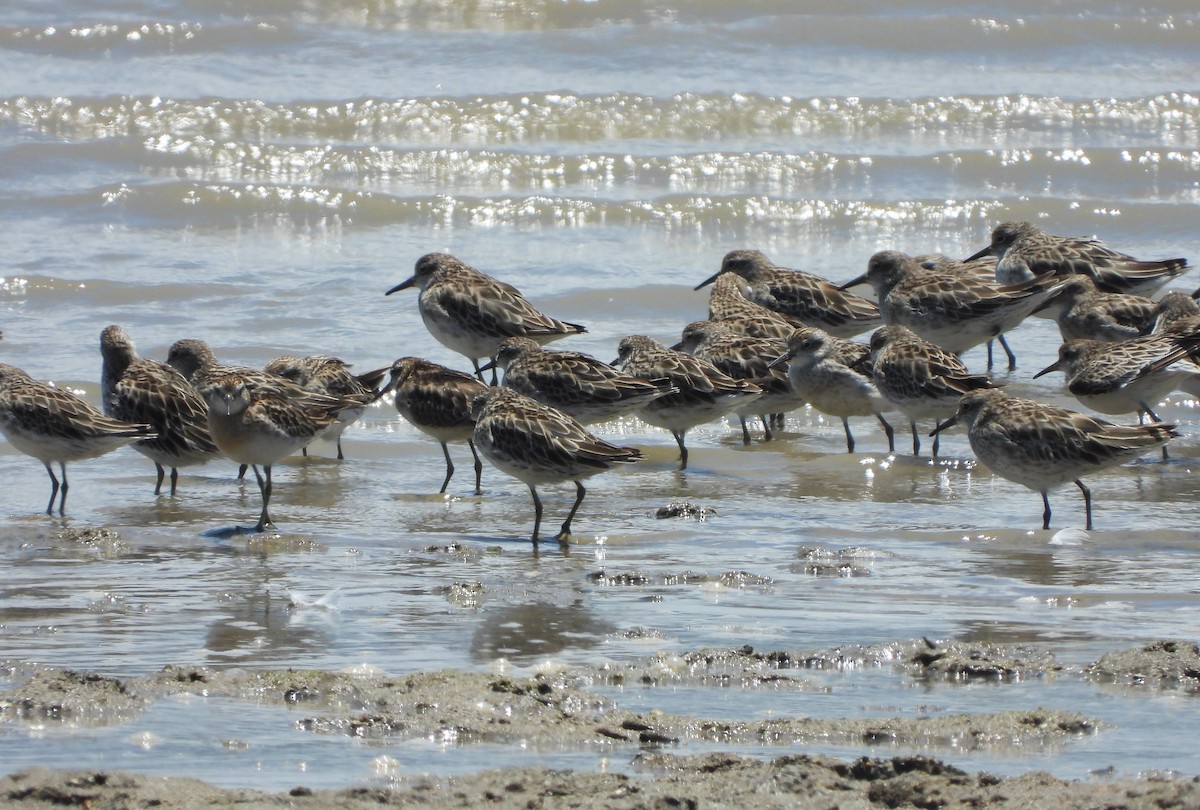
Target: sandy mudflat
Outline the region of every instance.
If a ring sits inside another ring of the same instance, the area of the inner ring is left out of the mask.
[[[113,772],[21,771],[0,780],[0,807],[276,807],[349,808],[379,806],[538,808],[545,807],[739,807],[844,808],[867,807],[1200,807],[1200,780],[1175,774],[1130,780],[1064,781],[1039,772],[1004,778],[959,770],[935,758],[938,748],[996,750],[1061,745],[1105,730],[1095,719],[1053,708],[946,716],[828,719],[785,717],[741,721],[623,710],[588,687],[601,684],[642,683],[806,689],[805,670],[890,663],[916,677],[1001,681],[1054,676],[1189,691],[1200,688],[1200,650],[1191,643],[1167,641],[1112,653],[1087,666],[1068,671],[1048,651],[1035,648],[933,643],[921,640],[819,652],[714,649],[649,657],[632,665],[577,667],[523,677],[451,670],[396,676],[311,670],[230,671],[172,666],[143,677],[123,681],[91,673],[39,667],[14,671],[21,685],[0,696],[0,722],[97,722],[135,715],[158,699],[187,692],[305,707],[301,727],[310,733],[380,738],[441,734],[452,728],[459,745],[532,743],[541,748],[604,750],[633,763],[632,774],[517,767],[455,777],[405,776],[388,785],[315,792],[301,785],[281,795],[222,789],[191,779]],[[772,745],[820,741],[852,746],[894,743],[929,750],[935,754],[847,761],[821,756],[772,754]],[[761,759],[720,753],[688,754],[687,745],[761,743]]]

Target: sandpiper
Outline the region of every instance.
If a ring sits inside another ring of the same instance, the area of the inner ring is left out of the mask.
[[[676,391],[666,380],[651,380],[627,374],[587,354],[544,348],[530,338],[509,338],[500,345],[495,364],[504,370],[503,385],[562,411],[586,425],[607,421],[638,410],[650,402]]]
[[[873,302],[842,290],[828,280],[810,273],[776,266],[759,250],[735,250],[726,254],[717,273],[696,286],[697,290],[714,282],[721,274],[734,273],[743,280],[743,293],[758,304],[797,320],[803,325],[815,326],[840,337],[851,337],[878,326],[881,320],[877,305]]]
[[[475,396],[472,405],[472,415],[476,422],[472,437],[481,453],[496,467],[526,484],[531,492],[535,509],[535,521],[531,540],[537,544],[543,510],[536,486],[572,480],[576,486],[576,499],[556,538],[564,545],[569,536],[573,519],[586,494],[582,479],[611,468],[614,464],[637,462],[643,454],[635,448],[616,446],[590,433],[577,420],[558,410],[508,388],[491,388]]]
[[[1158,303],[1151,299],[1129,293],[1107,293],[1100,291],[1090,277],[1076,274],[1059,284],[1054,295],[1039,306],[1034,312],[1056,320],[1064,342],[1074,339],[1088,339],[1117,342],[1148,332],[1158,312]]]
[[[651,379],[666,379],[678,392],[654,400],[638,411],[638,416],[648,424],[670,430],[680,448],[681,470],[687,468],[688,454],[684,439],[686,432],[695,426],[709,422],[745,405],[761,395],[761,388],[753,383],[729,377],[707,362],[670,348],[646,336],[634,335],[622,339],[618,348],[618,358],[612,363],[631,375]]]
[[[419,289],[418,308],[427,328],[437,341],[470,359],[481,380],[479,358],[494,358],[502,341],[510,337],[528,337],[542,344],[570,335],[587,332],[584,326],[551,318],[536,310],[515,287],[486,275],[447,253],[429,253],[417,259],[413,276],[388,290],[385,296],[416,285]],[[497,375],[493,368],[493,385]]]
[[[176,496],[179,467],[204,463],[220,455],[208,429],[208,405],[186,378],[168,364],[138,356],[134,342],[120,325],[110,325],[102,331],[100,341],[102,360],[102,408],[107,415],[123,422],[153,425],[158,435],[134,443],[133,448],[154,461],[157,477],[154,493],[160,495],[166,467],[170,467],[170,496]]]
[[[919,455],[920,445],[916,422],[928,418],[941,419],[954,412],[961,396],[974,390],[992,387],[992,382],[984,375],[971,374],[954,354],[920,337],[907,327],[900,325],[889,325],[876,330],[870,340],[872,380],[882,396],[910,419],[914,455]],[[939,449],[939,437],[935,436],[932,454],[936,459]]]
[[[1014,328],[1054,293],[1049,276],[1009,287],[1003,287],[974,273],[962,271],[948,273],[943,270],[926,268],[915,258],[896,251],[880,251],[869,259],[867,272],[841,286],[845,288],[867,283],[875,289],[883,322],[906,326],[923,338],[955,354],[960,354],[975,346],[999,337]],[[1015,359],[1009,350],[1010,368],[1015,367]]]
[[[50,515],[61,490],[58,514],[64,514],[68,487],[65,463],[96,457],[138,440],[153,437],[158,433],[152,425],[128,423],[109,417],[75,394],[33,379],[21,369],[0,363],[0,429],[16,450],[42,461],[52,482],[52,490],[46,513]],[[50,465],[58,463],[62,478],[60,482]]]
[[[1087,339],[1074,339],[1061,344],[1057,361],[1035,374],[1034,379],[1059,369],[1065,373],[1067,390],[1084,405],[1105,414],[1118,415],[1130,413],[1147,414],[1156,421],[1160,421],[1152,406],[1181,385],[1200,377],[1200,372],[1195,365],[1183,361],[1196,352],[1199,341],[1196,337],[1187,338],[1168,333],[1157,333],[1114,343]]]
[[[955,415],[935,427],[934,435],[955,424],[964,425],[972,449],[980,462],[997,475],[1041,493],[1044,505],[1043,529],[1050,529],[1051,510],[1047,492],[1072,480],[1084,496],[1087,530],[1093,529],[1091,492],[1081,479],[1087,475],[1136,458],[1150,450],[1161,447],[1178,435],[1173,426],[1159,423],[1134,426],[1121,426],[1071,410],[1013,396],[999,389],[975,391],[962,397]]]
[[[996,278],[1002,285],[1016,284],[1049,273],[1059,276],[1081,273],[1090,276],[1101,291],[1149,295],[1189,269],[1187,259],[1140,260],[1107,247],[1097,240],[1051,235],[1033,223],[1026,221],[1012,221],[998,224],[992,232],[991,243],[968,259],[975,259],[989,254],[997,257]]]
[[[769,365],[786,349],[786,343],[776,340],[741,334],[722,323],[705,320],[690,323],[682,331],[681,341],[672,348],[706,361],[731,378],[750,381],[762,390],[761,396],[735,411],[741,423],[744,444],[749,445],[752,440],[746,423],[747,416],[759,415],[763,423],[765,440],[771,440],[772,436],[768,414],[784,414],[805,404],[804,399],[794,391],[788,379],[786,369]]]
[[[350,372],[350,365],[341,359],[324,355],[301,356],[281,356],[265,364],[263,371],[290,380],[306,390],[323,394],[346,401],[359,404],[350,406],[339,412],[338,417],[321,438],[336,442],[338,460],[345,460],[341,439],[344,431],[362,416],[366,407],[381,396],[380,385],[389,372],[389,367],[380,368],[356,375]],[[307,448],[302,448],[302,453],[307,455]]]
[[[771,365],[787,366],[790,384],[794,390],[819,412],[841,418],[847,442],[847,452],[854,453],[855,443],[847,417],[874,415],[883,427],[888,439],[889,452],[894,452],[894,430],[883,414],[890,406],[874,385],[867,360],[871,348],[864,344],[851,344],[856,348],[848,349],[845,345],[848,341],[836,338],[814,327],[801,327],[791,335],[785,351]]]
[[[337,417],[338,412],[352,403],[333,400],[331,404],[319,405],[313,400],[297,400],[284,395],[273,385],[260,385],[257,379],[236,373],[227,373],[212,379],[201,392],[209,406],[209,430],[221,453],[239,464],[248,465],[254,470],[262,498],[262,511],[254,531],[261,533],[273,524],[268,511],[272,490],[272,466],[280,459],[302,448],[327,429]]]
[[[467,442],[474,459],[475,475],[475,494],[481,494],[481,479],[482,465],[472,436],[475,424],[471,414],[471,403],[475,397],[489,388],[471,374],[448,368],[418,357],[404,357],[396,360],[390,370],[390,377],[381,394],[394,391],[394,404],[400,415],[420,431],[438,441],[442,448],[446,463],[446,475],[438,493],[445,493],[455,469],[447,447],[450,442]]]
[[[712,285],[708,309],[708,319],[722,324],[740,333],[758,337],[786,341],[794,329],[802,325],[799,321],[765,307],[747,298],[741,290],[741,285],[747,283],[735,273],[720,273]]]

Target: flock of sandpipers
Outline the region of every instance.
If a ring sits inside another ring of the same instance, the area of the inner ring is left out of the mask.
[[[1043,528],[1050,528],[1049,490],[1073,481],[1084,494],[1087,529],[1092,529],[1091,495],[1082,477],[1162,447],[1178,433],[1154,414],[1153,405],[1176,388],[1200,396],[1200,291],[1148,298],[1189,268],[1185,259],[1140,261],[1092,240],[1053,236],[1027,221],[997,225],[990,245],[966,260],[883,251],[871,257],[865,274],[841,286],[809,273],[776,266],[758,250],[734,250],[725,256],[718,272],[696,288],[712,285],[708,318],[685,326],[680,343],[672,348],[640,334],[621,338],[611,365],[585,354],[544,348],[545,343],[586,331],[586,327],[545,316],[517,290],[444,253],[421,256],[411,277],[386,293],[418,287],[418,309],[433,338],[472,361],[474,376],[412,356],[357,376],[339,359],[323,356],[278,358],[261,370],[220,364],[204,341],[187,339],[174,343],[165,362],[142,358],[121,326],[102,330],[102,409],[13,367],[0,363],[0,429],[16,449],[43,462],[53,484],[47,514],[65,512],[68,461],[93,458],[128,443],[155,462],[159,494],[168,468],[174,496],[179,468],[224,456],[254,471],[263,498],[257,533],[271,527],[272,464],[322,436],[340,442],[341,432],[373,401],[391,392],[400,415],[441,444],[446,464],[443,493],[455,472],[447,444],[465,441],[474,456],[476,493],[480,491],[481,455],[528,486],[536,509],[532,539],[538,542],[543,510],[536,486],[573,480],[577,496],[556,538],[565,543],[585,493],[583,478],[643,457],[637,448],[616,446],[586,428],[630,413],[673,434],[686,468],[688,429],[736,413],[746,443],[752,441],[748,419],[760,418],[765,439],[789,411],[806,405],[843,421],[848,452],[855,448],[849,417],[874,416],[894,453],[894,432],[886,414],[899,412],[910,421],[914,454],[920,454],[919,421],[932,420],[935,458],[941,430],[961,424],[977,457],[989,470],[1043,495]],[[1013,396],[964,366],[958,355],[982,343],[999,340],[1013,368],[1016,360],[1003,336],[1032,314],[1056,319],[1064,340],[1057,361],[1038,375],[1061,369],[1069,391],[1090,409],[1111,415],[1138,414],[1138,425],[1119,425],[1079,412]],[[861,284],[874,288],[875,301],[847,291]],[[873,329],[868,345],[849,339]]]

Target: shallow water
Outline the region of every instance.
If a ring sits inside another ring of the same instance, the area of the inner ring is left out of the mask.
[[[1053,233],[1094,234],[1137,256],[1195,256],[1200,154],[1199,16],[1192,4],[1058,6],[1012,2],[960,9],[836,3],[796,14],[791,3],[619,3],[384,4],[344,3],[14,3],[0,10],[0,211],[6,242],[0,273],[0,359],[97,399],[100,329],[122,323],[145,355],[160,358],[178,337],[206,338],[224,361],[259,364],[281,353],[337,353],[365,371],[411,353],[463,367],[423,330],[412,293],[383,297],[423,253],[443,249],[522,288],[546,312],[590,326],[570,347],[610,360],[621,335],[638,332],[668,340],[705,312],[706,294],[692,291],[733,247],[759,247],[781,263],[848,280],[878,248],[968,256],[1001,219],[1038,219]],[[49,487],[41,466],[1,443],[0,659],[134,676],[171,663],[228,667],[522,668],[716,646],[803,649],[921,637],[1044,644],[1072,665],[1159,637],[1196,638],[1200,615],[1194,580],[1197,451],[1194,403],[1175,397],[1159,413],[1183,424],[1168,464],[1150,459],[1093,477],[1097,528],[1083,539],[1040,530],[1039,496],[974,468],[962,434],[946,437],[943,462],[888,455],[873,419],[855,422],[859,453],[847,456],[840,425],[808,412],[793,414],[780,440],[743,447],[735,425],[715,424],[690,432],[691,468],[678,473],[671,436],[632,420],[601,426],[603,436],[645,449],[646,462],[591,479],[571,549],[529,547],[532,508],[525,487],[487,468],[482,498],[470,495],[468,451],[458,447],[450,498],[434,496],[444,471],[438,447],[381,406],[345,433],[346,463],[326,443],[275,468],[277,539],[219,531],[257,518],[258,491],[221,462],[183,471],[179,498],[154,497],[151,463],[129,450],[73,466],[66,521],[40,515]],[[98,727],[0,725],[0,759],[9,771],[31,764],[133,768],[272,789],[346,785],[408,772],[451,772],[535,761],[566,767],[627,767],[627,758],[574,751],[518,751],[419,739],[376,744],[297,732],[289,712],[210,699],[164,701],[128,723]],[[1111,728],[1048,752],[933,751],[965,767],[1077,777],[1102,768],[1200,770],[1194,750],[1176,744],[1200,713],[1192,698],[1067,682],[994,686],[919,684],[889,672],[821,675],[827,692],[627,690],[611,693],[623,704],[683,713],[873,715],[1059,705],[1099,717]],[[1033,319],[1011,336],[1021,368],[995,375],[1020,393],[1066,404],[1059,375],[1030,379],[1057,351],[1054,324]],[[802,549],[859,551],[856,576],[813,575]],[[706,522],[655,520],[656,508],[682,498],[717,510]],[[120,544],[80,544],[54,534],[62,525],[116,529]],[[1083,525],[1077,491],[1053,495],[1055,530]],[[546,526],[557,526],[570,503],[570,486],[545,488]],[[482,583],[478,605],[449,598],[455,582]],[[965,358],[982,371],[982,348]]]

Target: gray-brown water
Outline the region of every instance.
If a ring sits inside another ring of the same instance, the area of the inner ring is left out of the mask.
[[[1200,258],[1196,235],[1200,180],[1200,15],[1192,3],[974,6],[756,3],[345,3],[13,3],[0,10],[0,209],[6,248],[0,270],[0,360],[98,398],[100,329],[119,322],[152,358],[181,336],[207,339],[223,360],[258,365],[281,353],[336,353],[366,371],[409,353],[464,367],[423,330],[413,293],[383,297],[423,253],[442,249],[521,288],[545,312],[589,326],[589,334],[557,345],[612,359],[620,336],[641,332],[669,341],[706,310],[706,294],[691,291],[731,248],[758,247],[780,263],[846,281],[879,249],[970,255],[999,220],[1034,219],[1056,234],[1095,234],[1135,256]],[[255,522],[260,496],[224,462],[182,471],[179,498],[153,497],[153,465],[130,450],[71,466],[67,520],[42,516],[50,485],[40,464],[0,443],[0,661],[52,664],[128,676],[173,663],[219,667],[522,668],[711,646],[808,649],[926,637],[1045,644],[1073,664],[1154,638],[1198,635],[1195,402],[1175,396],[1158,413],[1183,426],[1166,465],[1153,458],[1091,478],[1097,530],[1081,536],[1082,504],[1073,487],[1052,496],[1054,532],[1041,532],[1039,496],[974,468],[962,434],[945,437],[942,462],[888,455],[874,420],[855,422],[859,453],[846,455],[840,423],[799,411],[778,441],[742,447],[736,424],[715,423],[690,433],[691,467],[680,474],[671,436],[632,420],[600,427],[602,436],[645,449],[646,462],[591,479],[571,549],[529,548],[532,509],[526,487],[487,467],[482,498],[471,495],[469,453],[458,446],[450,498],[435,496],[444,469],[438,448],[383,404],[345,434],[346,463],[325,443],[275,468],[276,539],[226,535],[219,529]],[[212,700],[169,701],[128,722],[96,727],[0,724],[0,763],[138,768],[258,787],[337,786],[380,778],[381,755],[406,772],[472,770],[516,761],[617,768],[592,752],[502,750],[422,739],[374,746],[302,733],[278,709]],[[938,751],[961,766],[1082,776],[1095,769],[1200,771],[1191,737],[1200,713],[1193,697],[1105,690],[1077,683],[921,686],[889,673],[827,674],[828,693],[614,691],[624,705],[747,716],[955,712],[1056,704],[1102,718],[1112,728],[1058,750],[1006,756]],[[1070,405],[1057,374],[1030,380],[1056,356],[1057,328],[1035,318],[1010,336],[1021,366],[995,375],[1017,392]],[[684,499],[716,510],[705,522],[655,519],[658,506]],[[807,549],[843,552],[857,576],[814,573]],[[560,523],[573,495],[571,486],[544,488],[547,527]],[[120,543],[82,543],[56,534],[64,526],[114,528]],[[480,583],[478,602],[456,598],[455,583]],[[1193,271],[1173,286],[1191,291],[1200,283]],[[965,357],[982,371],[982,348]]]

